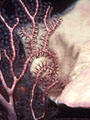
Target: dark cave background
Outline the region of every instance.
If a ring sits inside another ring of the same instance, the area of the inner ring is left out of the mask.
[[[14,94],[15,104],[15,108],[18,119],[19,120],[33,120],[33,118],[31,116],[30,107],[29,109],[30,90],[33,83],[29,70],[29,68],[28,68],[24,76],[20,82],[18,83]],[[57,106],[57,105],[47,98],[46,111],[45,119],[44,117],[42,120],[83,120],[89,120],[90,118],[90,109],[78,108],[72,108],[68,107],[65,105],[61,105]],[[20,17],[20,25],[24,24],[28,22],[28,20],[24,14],[22,8],[20,8],[18,1],[19,0],[1,0],[0,3],[0,10],[6,20],[7,20],[8,24],[12,25],[15,23],[15,19],[16,17]],[[4,48],[7,49],[9,55],[11,56],[10,53],[11,53],[10,46],[9,36],[8,31],[3,24],[1,20],[0,23],[0,48],[2,51],[2,62],[0,62],[0,67],[3,72],[4,75],[7,80],[7,83],[9,86],[13,83],[7,79],[11,79],[9,72],[10,71],[10,67],[8,62],[3,54],[3,50]],[[41,5],[41,10],[37,17],[38,21],[42,21],[45,11],[48,5],[51,5],[53,9],[51,15],[52,15],[64,12],[69,6],[75,4],[76,0],[39,0]],[[22,68],[22,66],[25,60],[25,55],[23,47],[23,45],[21,42],[19,37],[14,34],[15,44],[17,56],[17,57],[14,67],[15,65],[15,71],[18,76]],[[34,109],[35,108],[36,110],[36,115],[41,114],[42,109],[42,102],[40,98],[39,94],[42,94],[38,87],[35,93]],[[7,114],[2,106],[0,104],[0,120],[7,120]],[[28,1],[30,2],[29,4],[31,4],[31,8],[33,8],[31,15],[32,14],[35,8],[34,6],[35,6],[34,0],[27,0],[23,0],[28,7]],[[8,99],[5,91],[2,87],[1,82],[0,83],[0,92]],[[24,87],[26,91],[25,93],[20,90],[20,86],[22,86]],[[21,60],[22,58],[22,62]]]

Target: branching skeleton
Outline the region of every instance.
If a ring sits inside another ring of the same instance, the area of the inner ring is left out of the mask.
[[[8,119],[11,120],[17,120],[17,117],[14,108],[14,104],[13,95],[16,85],[22,78],[23,77],[26,70],[29,62],[31,61],[31,65],[33,61],[33,57],[36,57],[40,55],[40,54],[45,55],[50,59],[50,62],[48,64],[47,61],[44,65],[42,62],[42,64],[36,72],[34,73],[35,81],[34,86],[33,84],[31,94],[30,105],[31,109],[34,120],[38,120],[44,117],[45,113],[45,110],[43,113],[40,117],[37,118],[35,115],[33,108],[33,102],[34,92],[37,85],[39,81],[45,79],[49,81],[49,82],[48,86],[46,87],[45,87],[43,95],[43,104],[45,104],[45,97],[48,93],[49,90],[54,86],[60,82],[60,80],[57,80],[59,79],[55,77],[57,73],[58,69],[57,60],[55,59],[57,59],[54,52],[49,49],[48,46],[49,38],[56,29],[60,24],[62,20],[61,18],[55,18],[50,24],[47,20],[48,14],[49,16],[50,6],[47,8],[46,13],[43,20],[44,22],[44,28],[46,32],[43,38],[43,43],[42,47],[38,50],[34,51],[34,37],[36,30],[36,26],[37,28],[35,21],[35,17],[36,17],[38,12],[39,4],[38,0],[36,0],[36,7],[34,15],[32,16],[25,5],[21,0],[19,0],[20,3],[28,17],[31,20],[32,24],[32,29],[30,34],[29,34],[25,31],[24,27],[21,28],[23,35],[25,35],[29,40],[28,45],[29,43],[30,49],[30,54],[27,58],[23,66],[23,68],[18,78],[17,76],[16,76],[13,69],[13,65],[15,61],[16,55],[14,40],[13,33],[14,29],[19,25],[19,18],[17,18],[17,22],[15,23],[13,27],[10,27],[2,15],[2,13],[0,13],[0,18],[7,28],[8,28],[10,37],[10,43],[12,51],[12,58],[9,57],[7,53],[6,49],[4,49],[4,54],[8,61],[9,61],[11,74],[13,79],[13,83],[10,89],[5,82],[5,79],[3,75],[3,73],[0,69],[0,77],[2,84],[5,89],[7,93],[9,98],[9,103],[0,93],[0,102],[5,108],[8,112]],[[2,60],[1,49],[0,51],[0,61]],[[46,75],[43,75],[43,73],[46,73]],[[46,72],[49,71],[48,73]],[[53,74],[53,78],[52,76]],[[48,80],[52,80],[50,81]],[[36,37],[37,39],[37,36]]]

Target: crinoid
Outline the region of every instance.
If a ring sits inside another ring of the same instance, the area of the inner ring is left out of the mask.
[[[30,105],[32,110],[32,112],[34,119],[36,119],[32,106],[32,105],[34,94],[35,89],[38,84],[42,91],[43,90],[45,96],[48,92],[49,94],[50,89],[57,84],[60,83],[62,84],[61,80],[57,78],[58,70],[58,63],[56,53],[53,52],[49,47],[49,39],[50,37],[56,29],[60,24],[62,20],[61,17],[53,17],[52,21],[49,20],[48,17],[50,9],[50,6],[47,8],[46,13],[43,20],[44,22],[44,24],[40,24],[36,23],[35,18],[37,14],[39,6],[38,0],[36,0],[36,10],[33,16],[32,17],[28,10],[24,4],[21,0],[19,0],[21,4],[29,18],[32,22],[32,24],[28,23],[28,24],[18,28],[17,30],[17,34],[19,35],[21,39],[23,44],[24,44],[25,54],[26,52],[26,57],[30,59],[29,63],[30,68],[30,72],[31,72],[33,77],[35,78],[35,82],[32,88],[32,96],[30,101]],[[44,117],[44,112],[43,115],[37,119]],[[45,102],[44,99],[46,98],[43,98],[43,102]]]
[[[36,20],[35,22],[35,18],[38,12],[39,5],[38,0],[36,0],[36,10],[33,16],[31,16],[30,12],[29,12],[24,3],[20,0],[19,0],[27,15],[31,21],[33,23],[28,23],[17,29],[17,33],[21,39],[24,46],[25,52],[26,53],[27,61],[29,60],[30,73],[31,71],[32,75],[33,76],[35,81],[32,88],[30,104],[33,117],[36,120],[43,118],[45,114],[45,110],[42,115],[43,116],[37,117],[39,118],[36,117],[32,106],[33,102],[34,94],[36,86],[39,86],[40,88],[43,92],[43,104],[45,104],[45,96],[47,95],[52,99],[54,100],[58,95],[59,94],[60,94],[62,90],[69,81],[69,76],[67,76],[61,77],[60,72],[61,70],[62,72],[62,65],[58,62],[59,60],[56,53],[51,49],[49,43],[50,45],[50,38],[55,31],[57,27],[61,24],[62,18],[59,16],[53,16],[53,18],[52,19],[48,18],[50,10],[50,6],[47,8],[46,13],[43,20],[43,23],[38,24]]]

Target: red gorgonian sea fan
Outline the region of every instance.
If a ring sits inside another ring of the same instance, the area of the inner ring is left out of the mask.
[[[17,29],[17,34],[26,37],[25,46],[25,50],[27,58],[24,64],[21,72],[18,78],[14,71],[14,63],[16,58],[16,54],[14,38],[13,33],[14,29],[19,25],[19,18],[17,18],[17,20],[15,24],[14,24],[12,28],[6,21],[1,12],[0,14],[0,18],[3,23],[7,28],[9,32],[10,39],[10,43],[12,54],[13,55],[9,56],[6,49],[5,48],[3,52],[5,56],[5,58],[9,61],[10,67],[10,71],[12,76],[13,82],[11,86],[12,87],[8,87],[5,78],[3,74],[2,69],[0,69],[0,79],[2,84],[4,88],[7,93],[9,99],[7,101],[1,93],[0,96],[0,102],[8,112],[8,119],[11,120],[17,120],[17,117],[14,108],[14,103],[13,96],[16,85],[21,79],[23,76],[27,68],[29,62],[29,64],[30,70],[34,79],[34,83],[32,87],[30,102],[30,106],[32,113],[33,118],[34,120],[38,120],[44,117],[45,113],[45,111],[43,111],[43,114],[39,117],[37,118],[35,115],[33,108],[33,102],[34,92],[37,85],[39,85],[42,91],[43,91],[43,95],[42,100],[43,100],[43,104],[45,104],[45,97],[48,93],[48,96],[53,92],[49,93],[52,88],[57,84],[60,83],[63,88],[63,81],[59,78],[57,77],[58,71],[58,66],[57,57],[55,53],[49,48],[49,38],[60,24],[62,20],[60,17],[53,17],[52,21],[49,20],[48,15],[49,17],[50,6],[47,8],[46,13],[43,19],[43,23],[45,24],[40,25],[36,23],[35,18],[36,17],[38,12],[39,4],[38,0],[36,0],[36,6],[35,11],[33,15],[31,15],[24,3],[23,4],[22,0],[18,0],[20,3],[26,14],[31,22],[31,24],[27,26],[23,26]],[[0,61],[2,61],[2,51],[0,48]],[[41,30],[43,30],[42,34],[40,35]],[[26,50],[30,52],[27,54]]]

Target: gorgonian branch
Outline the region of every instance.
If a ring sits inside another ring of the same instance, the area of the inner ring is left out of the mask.
[[[13,63],[15,59],[16,55],[15,47],[14,42],[13,35],[13,31],[19,23],[19,18],[17,18],[17,20],[16,25],[15,23],[13,27],[10,27],[0,13],[0,17],[4,24],[5,24],[9,31],[10,37],[10,42],[12,51],[12,55],[13,55],[11,59],[7,54],[5,49],[4,51],[5,57],[8,59],[11,67],[10,66],[11,70],[11,73],[14,79],[15,74],[14,76],[13,67]]]
[[[12,86],[10,89],[7,85],[5,79],[1,70],[0,71],[0,76],[2,84],[5,89],[7,93],[9,98],[9,102],[5,100],[3,100],[7,102],[4,102],[2,100],[1,104],[2,102],[4,107],[5,107],[4,103],[5,105],[7,103],[8,109],[7,111],[10,113],[8,114],[12,116],[7,117],[10,118],[12,120],[12,119],[15,120],[16,120],[16,115],[14,109],[13,97],[13,93],[17,83],[20,79],[19,80],[14,73],[13,67],[16,56],[15,46],[14,41],[13,32],[16,27],[19,23],[19,18],[17,18],[17,20],[16,25],[15,23],[13,27],[11,27],[9,26],[7,22],[6,22],[4,18],[1,14],[0,12],[0,17],[3,22],[8,29],[9,31],[10,38],[10,42],[12,53],[12,57],[11,59],[4,48],[4,52],[6,58],[7,58],[10,64],[11,76],[12,74],[13,82]],[[6,99],[1,95],[0,96],[1,97],[0,100]],[[1,49],[0,51],[0,62],[1,60]],[[27,69],[21,71],[24,71],[23,74],[24,75],[25,70]],[[23,76],[19,77],[21,78]],[[5,108],[7,109],[7,107]]]
[[[16,54],[15,49],[13,37],[13,32],[16,27],[19,23],[19,18],[17,18],[17,20],[16,24],[12,27],[10,27],[0,13],[0,17],[1,19],[8,29],[10,33],[10,41],[13,55],[12,59],[10,59],[8,55],[7,55],[5,50],[5,54],[7,58],[9,61],[10,62],[14,61],[15,59]]]
[[[1,70],[0,71],[0,76],[2,84],[8,94],[9,98],[9,102],[5,100],[5,99],[1,94],[0,96],[0,100],[4,107],[6,107],[7,110],[9,110],[9,115],[12,115],[7,117],[10,119],[11,120],[13,120],[11,119],[16,120],[16,116],[14,112],[15,112],[14,110],[13,97],[13,93],[16,86],[17,82],[21,79],[25,72],[29,61],[31,60],[32,56],[32,54],[27,58],[25,62],[21,73],[17,79],[17,77],[14,73],[13,67],[16,56],[15,46],[14,41],[13,32],[15,28],[16,28],[19,23],[19,18],[17,18],[17,20],[16,25],[15,23],[13,27],[11,27],[9,26],[7,22],[6,22],[4,18],[1,14],[0,12],[0,17],[2,21],[8,29],[9,31],[10,38],[10,42],[12,53],[12,58],[8,57],[10,56],[8,55],[6,50],[4,48],[4,52],[5,56],[9,62],[10,63],[10,67],[11,73],[13,79],[13,83],[10,89],[9,87],[8,87],[6,83],[5,79]],[[36,0],[36,10],[33,16],[32,17],[24,4],[21,0],[19,0],[19,1],[25,10],[27,14],[32,22],[32,27],[33,25],[32,29],[33,27],[31,35],[28,36],[30,36],[29,39],[31,39],[31,50],[33,50],[33,35],[35,31],[35,16],[37,15],[39,4],[38,5],[38,0]],[[0,62],[1,60],[1,49],[0,51]],[[14,117],[13,115],[14,113]]]
[[[44,17],[44,23],[46,31],[47,31],[45,35],[44,41],[44,45],[43,49],[47,49],[45,48],[47,47],[49,43],[48,44],[49,39],[52,34],[53,30],[54,32],[58,26],[58,24],[59,26],[62,20],[63,19],[59,17],[57,18],[56,16],[52,22],[50,21],[47,22],[48,14],[49,16],[50,7],[51,6],[49,6],[46,11],[46,13]],[[49,24],[49,22],[50,22],[50,23]]]
[[[49,39],[52,34],[56,29],[61,22],[61,18],[57,18],[56,16],[50,24],[50,19],[48,22],[47,19],[49,14],[50,8],[50,6],[47,8],[46,13],[43,20],[44,20],[44,27],[46,31],[44,35],[42,43],[43,43],[42,48],[38,48],[40,49],[38,51],[34,51],[34,48],[37,46],[34,46],[34,39],[38,40],[39,32],[38,34],[39,29],[38,29],[36,24],[35,17],[37,16],[39,7],[39,3],[38,0],[36,0],[36,7],[35,11],[33,15],[32,16],[22,0],[19,0],[19,1],[25,12],[31,22],[32,28],[31,26],[31,31],[29,33],[24,29],[26,28],[22,27],[22,32],[24,36],[29,39],[30,49],[29,51],[31,52],[24,62],[22,70],[18,78],[14,72],[14,64],[16,57],[16,53],[14,39],[13,33],[14,29],[18,26],[19,22],[19,18],[17,18],[17,20],[16,25],[15,23],[13,27],[10,27],[1,14],[0,12],[0,17],[3,22],[8,29],[9,31],[10,40],[10,44],[12,52],[12,56],[11,59],[7,53],[6,49],[4,49],[4,52],[5,56],[9,62],[10,66],[10,69],[13,80],[13,84],[12,84],[11,88],[8,87],[6,83],[5,79],[1,70],[0,71],[0,76],[2,84],[8,94],[9,98],[9,102],[5,100],[3,96],[1,94],[0,97],[0,101],[4,106],[4,103],[9,110],[9,115],[12,115],[8,117],[9,119],[10,120],[16,120],[16,114],[13,115],[14,112],[15,114],[14,108],[13,97],[13,93],[15,89],[16,85],[24,75],[26,71],[28,64],[30,61],[32,65],[32,63],[37,57],[38,56],[39,58],[41,53],[42,54],[41,57],[45,57],[44,56],[46,53],[46,58],[50,60],[49,64],[45,63],[43,66],[43,64],[39,67],[38,71],[35,72],[35,82],[32,87],[31,95],[30,104],[31,109],[34,120],[38,120],[44,117],[45,113],[45,110],[44,110],[42,115],[41,116],[37,118],[35,115],[33,108],[33,101],[34,97],[35,89],[36,88],[38,83],[39,83],[40,81],[43,86],[43,81],[47,78],[49,82],[49,85],[44,89],[43,98],[43,104],[45,104],[45,97],[47,93],[52,87],[58,83],[57,79],[51,77],[57,74],[57,59],[55,53],[50,50],[49,47]],[[0,62],[1,60],[1,49],[0,51]],[[35,59],[32,61],[31,61],[33,57]],[[37,29],[37,34],[35,34],[36,32]],[[43,79],[42,80],[42,81],[39,80]],[[52,81],[53,79],[54,81],[54,82]],[[38,66],[37,64],[36,67]],[[13,112],[12,114],[10,113]],[[47,81],[46,83],[48,83]]]
[[[47,22],[47,18],[49,13],[50,7],[50,5],[47,9],[46,13],[44,17],[44,24],[47,31],[49,32],[50,30],[48,27]]]
[[[4,78],[3,74],[0,69],[0,76],[2,84],[4,87],[8,94],[9,95],[10,94],[10,90],[7,85]]]
[[[22,30],[23,34],[24,34],[28,37],[29,37],[30,40],[31,52],[33,52],[33,39],[35,31],[35,17],[37,14],[39,6],[38,0],[36,0],[36,10],[33,16],[31,16],[31,15],[27,8],[21,0],[19,0],[19,1],[24,9],[27,15],[32,22],[32,30],[31,34],[27,34],[24,29],[23,27]]]

